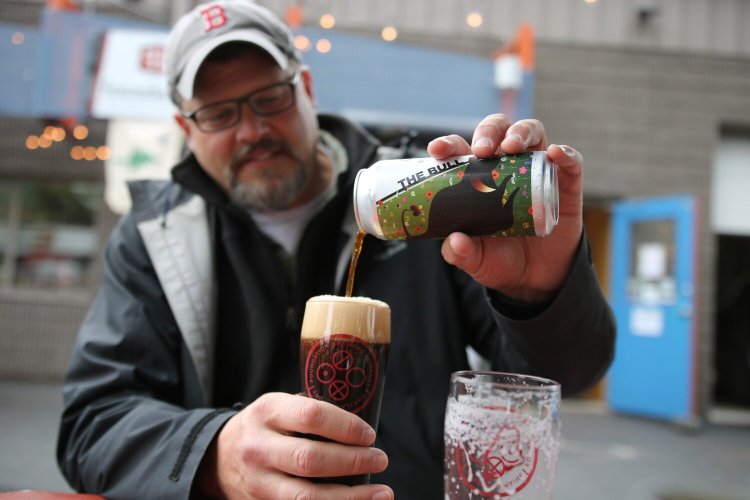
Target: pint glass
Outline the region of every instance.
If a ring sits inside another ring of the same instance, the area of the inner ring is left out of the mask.
[[[445,420],[444,490],[446,499],[499,499],[508,497],[512,500],[548,500],[552,498],[559,444],[560,423],[559,416],[560,385],[553,381],[537,377],[496,372],[465,371],[452,373]]]
[[[326,401],[358,415],[377,430],[388,354],[390,349],[390,307],[381,301],[361,297],[317,296],[308,300],[302,325],[300,359],[301,386],[304,394],[311,398]],[[366,484],[369,480],[369,475],[331,479],[344,484]]]

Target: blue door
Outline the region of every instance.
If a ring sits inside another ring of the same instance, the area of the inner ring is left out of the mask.
[[[612,410],[681,422],[691,422],[696,416],[696,374],[697,345],[694,329],[695,239],[695,199],[687,196],[670,197],[615,203],[612,215],[611,303],[616,317],[618,332],[615,359],[609,373],[608,402]]]

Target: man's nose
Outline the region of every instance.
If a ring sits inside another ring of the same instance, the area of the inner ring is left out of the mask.
[[[265,117],[257,115],[252,111],[247,103],[243,103],[240,107],[240,116],[236,134],[238,140],[249,142],[254,142],[264,136],[268,129],[268,126]]]

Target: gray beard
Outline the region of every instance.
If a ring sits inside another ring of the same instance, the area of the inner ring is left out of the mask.
[[[304,188],[308,179],[308,169],[299,161],[293,173],[279,178],[275,177],[275,172],[267,172],[267,178],[259,179],[252,184],[239,182],[231,170],[227,168],[227,175],[230,188],[229,195],[232,202],[242,208],[264,212],[281,210],[286,209]]]

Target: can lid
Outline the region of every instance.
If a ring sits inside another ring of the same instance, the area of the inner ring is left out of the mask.
[[[545,151],[534,151],[532,157],[532,203],[535,232],[537,236],[547,236],[558,223],[559,211],[559,201],[557,171],[557,166],[548,157]]]
[[[353,190],[353,207],[355,220],[359,228],[367,233],[382,239],[383,235],[382,229],[376,222],[378,219],[376,202],[374,199],[373,172],[368,169],[362,169],[357,174],[355,178]]]
[[[554,163],[548,160],[550,166],[549,171],[549,176],[550,176],[548,184],[551,195],[551,201],[549,205],[551,210],[549,231],[551,232],[553,227],[557,225],[559,220],[559,196],[558,173],[558,166]]]
[[[358,202],[358,195],[359,191],[358,191],[360,179],[364,171],[365,170],[360,170],[356,173],[353,189],[353,207],[355,220],[357,224],[360,229],[364,229],[361,221],[360,214],[360,210]]]

